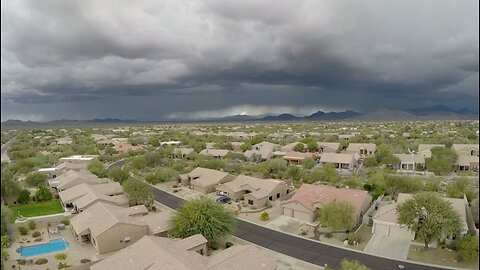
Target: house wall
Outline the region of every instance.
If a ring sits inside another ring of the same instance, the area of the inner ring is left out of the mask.
[[[128,224],[123,224],[121,223],[114,226],[106,231],[100,235],[94,238],[96,244],[95,246],[99,254],[103,254],[118,250],[126,247],[139,240],[143,236],[148,234],[148,227]],[[125,244],[124,238],[126,237],[130,237],[131,241]]]
[[[297,202],[290,202],[282,205],[282,214],[291,217],[303,220],[309,222],[313,222],[315,219],[316,215],[316,211],[313,211],[313,212]]]

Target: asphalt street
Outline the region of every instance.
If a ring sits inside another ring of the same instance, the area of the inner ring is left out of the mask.
[[[273,230],[238,219],[237,220],[237,227],[234,235],[245,240],[255,244],[281,253],[308,262],[321,266],[325,266],[325,264],[339,270],[341,260],[345,258],[351,260],[357,260],[371,269],[380,270],[393,270],[397,269],[412,270],[423,270],[444,269],[442,268],[410,263],[379,257],[335,247],[318,242],[312,241]],[[178,197],[154,187],[151,187],[155,197],[155,200],[175,210],[184,200]]]

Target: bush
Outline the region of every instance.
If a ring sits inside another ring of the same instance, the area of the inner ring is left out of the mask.
[[[474,236],[468,236],[461,239],[458,248],[459,254],[462,260],[471,261],[469,260],[474,260],[478,258],[479,250],[479,244],[478,239]]]
[[[41,236],[41,233],[38,231],[36,231],[32,233],[32,237],[36,237],[34,238],[39,237]]]
[[[17,200],[19,204],[25,204],[29,202],[30,200],[30,192],[28,190],[24,189],[22,190],[21,190],[17,197]]]
[[[34,242],[39,242],[43,240],[43,238],[39,237],[40,238],[36,238],[35,237]]]
[[[82,259],[81,259],[80,263],[81,261],[81,264],[83,264],[91,262],[91,260],[86,258]]]
[[[329,239],[333,237],[333,234],[331,232],[327,232],[327,234],[326,232],[324,236]]]
[[[233,244],[232,242],[231,242],[226,242],[225,247],[226,249],[234,245]]]
[[[71,267],[72,265],[67,264],[69,263],[63,262],[59,262],[57,266],[58,269],[63,269]]]
[[[264,212],[260,215],[262,216],[260,217],[262,221],[268,221],[269,219],[269,214],[268,212]]]
[[[28,233],[28,229],[25,227],[22,226],[18,228],[19,231],[21,235],[27,235]]]
[[[54,257],[58,260],[65,260],[67,256],[67,255],[63,253],[58,253],[60,254],[56,254]]]
[[[219,247],[219,243],[217,241],[213,240],[210,242],[210,246],[212,250],[217,250]]]
[[[350,235],[349,233],[347,240],[348,240],[348,244],[350,245],[354,245],[356,243],[354,242],[359,243],[362,241],[360,240],[362,240],[360,235],[356,233],[351,233]]]
[[[37,265],[42,265],[48,263],[48,260],[45,258],[40,258],[36,260],[35,263]]]
[[[20,265],[25,265],[26,264],[26,260],[24,259],[21,259],[17,260],[17,263]]]
[[[66,219],[62,219],[60,222],[67,226],[67,225],[71,224],[70,223],[69,219],[65,218]]]
[[[37,226],[37,223],[33,220],[32,220],[28,222],[28,226],[30,230],[35,230]]]

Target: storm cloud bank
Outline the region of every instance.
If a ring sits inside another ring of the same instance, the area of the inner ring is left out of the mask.
[[[38,120],[47,120],[63,118],[82,119],[98,117],[115,117],[150,120],[245,113],[258,114],[283,110],[306,114],[319,110],[352,110],[365,111],[383,107],[408,108],[441,104],[478,110],[479,62],[479,24],[478,1],[320,1],[316,0],[294,1],[241,1],[201,0],[131,1],[124,0],[106,1],[47,1],[9,1],[2,3],[1,86],[2,120],[10,118]]]

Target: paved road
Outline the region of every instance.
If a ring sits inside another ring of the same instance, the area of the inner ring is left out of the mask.
[[[364,253],[351,251],[323,244],[319,242],[312,241],[273,230],[238,219],[237,220],[237,228],[234,235],[248,241],[258,245],[284,254],[295,258],[321,266],[326,264],[338,270],[340,261],[345,258],[350,260],[355,259],[375,270],[393,270],[400,269],[398,265],[403,265],[405,270],[424,270],[443,269],[439,268],[398,261],[370,255]],[[157,201],[171,208],[176,209],[184,200],[152,186],[152,190]]]
[[[121,168],[125,165],[126,161],[127,160],[123,159],[118,161],[117,161],[107,166],[107,169],[112,169],[116,167],[120,167]]]
[[[12,138],[6,143],[2,146],[1,147],[1,162],[5,161],[10,162],[10,160],[7,154],[7,152],[10,147],[13,143],[14,142],[14,138]]]

